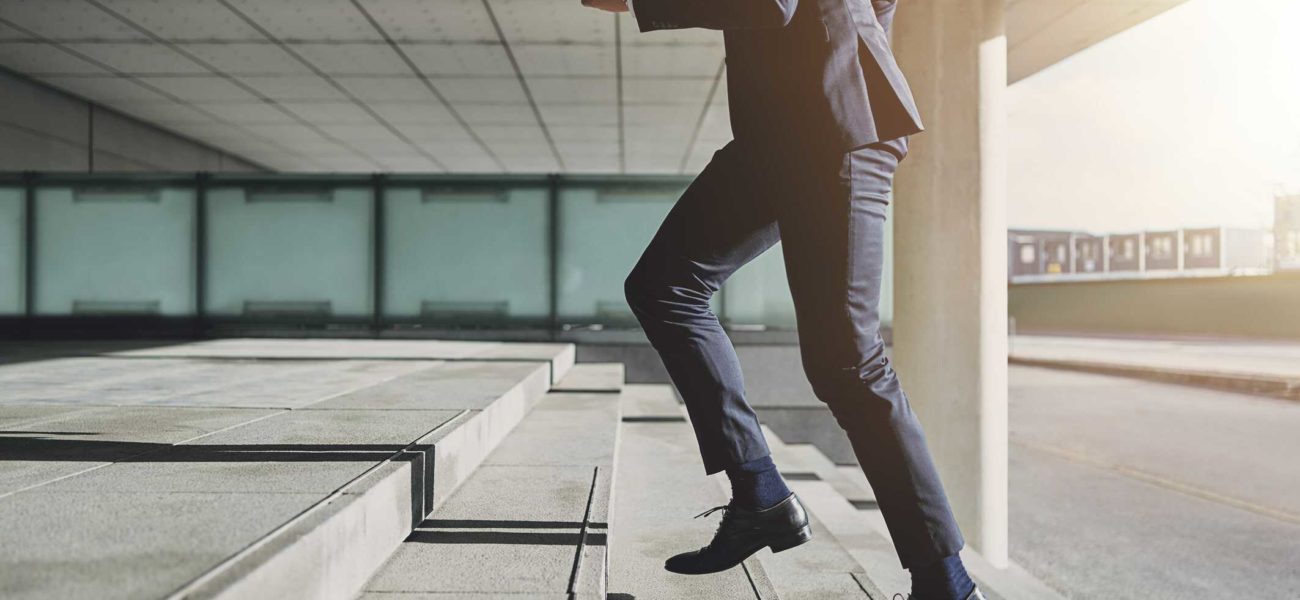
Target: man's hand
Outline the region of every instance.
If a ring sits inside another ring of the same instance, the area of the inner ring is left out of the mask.
[[[582,0],[582,5],[613,13],[629,12],[629,8],[627,0]]]

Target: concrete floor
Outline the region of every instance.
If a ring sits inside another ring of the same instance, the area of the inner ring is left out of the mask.
[[[1072,598],[1157,599],[1208,598],[1295,598],[1300,590],[1300,403],[1112,377],[1016,366],[1011,370],[1011,558],[1045,582]]]

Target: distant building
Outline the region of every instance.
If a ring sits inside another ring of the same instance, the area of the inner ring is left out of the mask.
[[[1143,236],[1144,260],[1144,271],[1175,271],[1181,268],[1181,231],[1176,229],[1171,231],[1145,231]]]
[[[1214,228],[1190,228],[1182,230],[1183,240],[1183,268],[1188,271],[1213,270],[1228,272],[1253,271],[1260,271],[1269,269],[1269,258],[1267,248],[1267,236],[1265,231],[1248,229],[1218,227]]]
[[[1132,233],[1130,234],[1111,234],[1106,236],[1106,248],[1107,272],[1139,272],[1143,270],[1143,233]]]
[[[1271,259],[1267,231],[1219,227],[1207,227],[1096,235],[1087,232],[1054,230],[1008,230],[1008,278],[1014,282],[1054,281],[1060,279],[1078,279],[1198,276],[1233,274],[1257,274],[1269,272]],[[1300,195],[1279,203],[1277,264],[1300,270]]]
[[[1075,232],[1054,230],[1008,230],[1008,276],[1012,278],[1043,275],[1056,275],[1074,272],[1073,247],[1073,239],[1079,234]]]
[[[1274,254],[1273,267],[1277,270],[1300,270],[1300,194],[1280,196],[1275,198],[1274,228]]]
[[[1076,233],[1073,241],[1074,257],[1074,267],[1073,272],[1077,274],[1102,273],[1106,270],[1105,251],[1105,237],[1083,233]]]

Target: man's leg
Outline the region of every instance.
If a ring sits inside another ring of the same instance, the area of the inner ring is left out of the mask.
[[[708,475],[770,455],[756,415],[745,399],[741,369],[735,350],[709,305],[710,298],[734,271],[774,245],[779,239],[773,215],[744,154],[734,142],[715,153],[714,158],[674,206],[625,282],[626,298],[686,404]]]
[[[795,304],[803,364],[817,397],[827,404],[847,436],[872,487],[904,568],[930,565],[956,554],[964,545],[917,420],[884,353],[884,344],[880,335],[878,307],[883,264],[885,211],[897,161],[906,153],[904,139],[825,159],[800,159],[777,210],[788,277]]]

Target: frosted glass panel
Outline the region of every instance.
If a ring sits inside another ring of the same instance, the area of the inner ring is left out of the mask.
[[[150,315],[185,316],[194,314],[194,271],[195,193],[190,189],[163,187],[157,184],[135,186],[127,184],[115,186],[42,187],[36,191],[35,310],[41,315]]]
[[[796,326],[793,300],[791,296],[785,271],[781,245],[779,243],[737,271],[726,283],[722,295],[727,326],[738,329],[792,329]]]
[[[683,188],[612,187],[581,187],[562,190],[560,196],[560,244],[558,278],[559,314],[563,323],[593,323],[624,326],[637,324],[624,298],[623,282]]]
[[[24,282],[25,278],[23,269],[24,259],[24,194],[21,188],[0,188],[0,315],[16,315],[24,313]]]
[[[368,186],[331,187],[326,182],[317,187],[215,186],[208,191],[208,262],[207,311],[214,316],[285,317],[368,316],[372,311],[371,291],[372,271],[372,194]]]
[[[489,324],[523,320],[543,322],[549,318],[548,192],[545,187],[515,189],[493,188],[395,188],[386,191],[385,210],[386,227],[384,312],[386,317],[418,319],[433,322]]]

